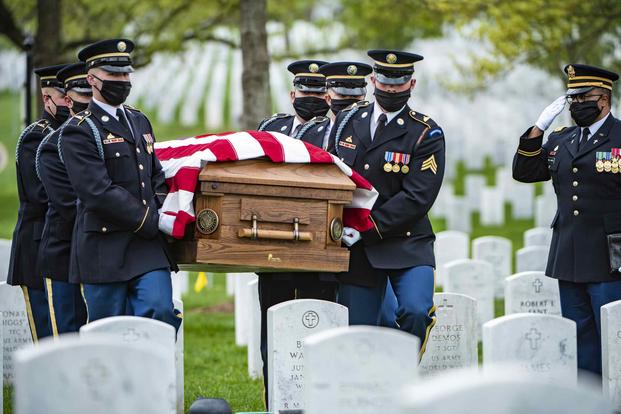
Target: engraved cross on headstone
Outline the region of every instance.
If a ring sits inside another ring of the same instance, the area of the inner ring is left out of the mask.
[[[535,289],[536,294],[537,293],[540,293],[541,289],[541,288],[543,285],[542,281],[538,278],[532,283],[532,284]]]
[[[437,306],[438,309],[447,310],[451,309],[455,306],[448,304],[448,299],[443,297],[442,304]]]
[[[135,330],[134,328],[128,328],[123,334],[123,341],[126,342],[134,342],[138,340],[139,340],[140,336]]]
[[[525,338],[530,342],[530,346],[532,350],[536,350],[539,349],[539,341],[541,340],[542,334],[535,328],[531,328],[529,332],[525,334]]]

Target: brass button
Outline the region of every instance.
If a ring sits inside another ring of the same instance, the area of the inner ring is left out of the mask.
[[[574,186],[572,187],[577,187],[578,186],[578,182],[577,181],[573,181],[572,185]]]
[[[116,152],[115,156],[118,157],[120,157],[120,153],[118,152]]]
[[[145,205],[147,204],[146,200],[143,199],[142,201],[144,206]]]
[[[141,152],[139,148],[136,148],[136,152],[139,153]]]
[[[409,237],[411,236],[411,232],[409,230],[407,233],[406,231],[406,236]]]
[[[574,210],[573,212],[574,216],[578,216],[580,214],[578,210]]]
[[[577,173],[578,172],[578,168],[575,167],[572,169],[573,173]]]
[[[141,182],[141,185],[144,189],[145,187],[145,183],[143,182]]]
[[[573,201],[577,201],[578,200],[578,196],[577,195],[573,195],[572,198]]]
[[[369,164],[365,164],[364,167],[365,170],[368,170],[369,168]]]
[[[144,168],[142,164],[139,164],[139,169],[141,170],[145,169]]]
[[[105,227],[103,227],[102,226],[101,231],[105,233],[106,231],[107,233],[107,228]]]

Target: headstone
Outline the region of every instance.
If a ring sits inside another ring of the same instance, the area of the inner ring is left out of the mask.
[[[473,240],[472,245],[472,259],[481,260],[492,264],[494,279],[494,294],[495,298],[502,298],[504,295],[504,280],[511,274],[512,264],[512,242],[508,238],[493,236],[484,236]]]
[[[612,414],[612,408],[598,390],[583,385],[576,387],[561,383],[548,383],[539,381],[511,367],[500,369],[479,371],[474,369],[448,373],[432,379],[403,387],[401,391],[401,414],[437,412],[440,406],[442,412],[456,414],[549,414],[553,413],[574,414],[597,413]]]
[[[532,271],[540,271],[545,272],[548,258],[549,248],[546,246],[531,246],[529,247],[524,247],[516,252],[516,267],[517,273]]]
[[[28,347],[16,353],[15,414],[110,414],[133,414],[137,413],[164,414],[175,414],[175,390],[171,386],[167,374],[170,359],[166,351],[160,346],[147,346],[143,343],[126,343],[103,336],[79,339],[76,335],[68,335],[58,341],[47,339],[42,341],[36,346]]]
[[[485,187],[481,189],[480,197],[481,195],[480,223],[485,226],[499,226],[504,224],[505,220],[505,212],[504,203],[501,192],[498,188],[492,187]]]
[[[339,327],[348,326],[348,309],[341,305],[326,301],[306,299],[285,302],[269,307],[267,315],[268,345],[268,380],[269,398],[268,407],[270,411],[297,409],[306,409],[304,397],[304,389],[307,380],[305,338],[316,333]]]
[[[616,411],[621,412],[621,301],[617,301],[605,305],[601,307],[601,326],[602,348],[602,375],[604,395],[608,397],[612,402]]]
[[[13,356],[15,351],[28,344],[32,343],[32,337],[30,332],[24,297],[21,287],[11,286],[4,282],[0,282],[0,315],[2,323],[3,339],[3,380],[5,386],[12,384],[14,371]]]
[[[480,260],[466,259],[454,261],[446,265],[446,276],[444,292],[453,293],[458,293],[467,295],[477,300],[477,317],[479,332],[484,323],[494,318],[494,283],[493,268],[491,264]]]
[[[181,300],[183,295],[187,293],[189,290],[190,279],[188,271],[180,271],[178,272],[172,272],[171,274],[173,290],[173,298]]]
[[[543,195],[537,196],[535,202],[535,227],[550,227],[557,210],[557,202],[555,194],[548,195],[544,194]]]
[[[227,296],[234,296],[235,292],[235,274],[231,273],[227,273],[226,276],[226,282],[225,280],[226,286],[226,292]]]
[[[471,214],[467,201],[463,196],[453,196],[448,199],[447,206],[446,222],[448,230],[460,231],[468,234],[472,231]]]
[[[0,239],[0,282],[4,282],[7,280],[9,264],[10,260],[11,249],[11,245],[12,241],[5,239]]]
[[[434,302],[436,306],[436,315],[437,321],[430,334],[419,368],[421,376],[435,375],[444,371],[467,367],[476,367],[478,363],[477,340],[478,334],[476,300],[468,296],[454,293],[437,293],[434,297]]]
[[[248,287],[248,282],[259,279],[257,275],[253,273],[236,273],[235,276],[235,330],[236,346],[247,346],[250,334],[250,318],[252,312],[250,308],[250,290]]]
[[[483,328],[483,360],[484,368],[491,367],[498,364],[517,364],[521,370],[541,380],[571,385],[575,385],[577,380],[576,331],[576,325],[574,321],[553,315],[531,314],[521,313],[501,317],[486,323]]]
[[[248,286],[250,297],[250,302],[249,306],[250,312],[250,319],[249,336],[247,352],[248,373],[251,379],[257,379],[262,377],[263,364],[260,349],[261,318],[261,314],[258,290],[258,280],[253,280],[248,282]]]
[[[453,185],[446,182],[443,182],[437,197],[430,211],[431,215],[436,218],[446,218],[448,210],[449,199],[454,196],[454,189]]]
[[[132,316],[116,316],[102,319],[86,324],[80,328],[80,337],[87,338],[101,336],[105,336],[120,343],[127,344],[134,344],[145,348],[156,347],[160,347],[165,353],[167,360],[166,364],[161,367],[160,375],[166,379],[173,390],[175,403],[177,394],[176,381],[177,369],[175,361],[176,354],[175,339],[175,329],[169,324],[156,320],[148,318]],[[176,412],[176,403],[175,408],[172,412]]]
[[[305,341],[306,355],[306,402],[305,414],[318,414],[331,413],[348,414],[393,413],[397,411],[399,404],[398,397],[401,386],[417,379],[419,341],[417,337],[394,329],[368,326],[353,326],[330,330],[311,336]]]
[[[177,414],[183,414],[184,412],[184,354],[184,322],[183,319],[177,334],[175,349],[176,380],[177,394]],[[181,300],[174,299],[173,302],[176,309],[180,311],[183,316],[184,305]]]
[[[545,276],[544,272],[523,272],[511,276],[506,279],[505,298],[505,315],[517,313],[533,313],[555,315],[561,316],[559,285],[558,280]]]
[[[465,195],[470,211],[481,211],[482,205],[482,194],[483,190],[486,186],[486,178],[484,175],[476,174],[470,174],[466,175],[464,179]]]
[[[553,230],[548,227],[535,227],[524,232],[524,247],[537,246],[550,246],[552,238]]]
[[[436,234],[436,240],[434,244],[434,251],[436,262],[436,284],[439,286],[444,286],[445,272],[444,265],[454,260],[465,259],[469,257],[469,237],[466,233],[455,231],[443,231]]]
[[[532,219],[534,212],[534,206],[535,188],[533,184],[526,183],[514,182],[511,186],[510,192],[506,195],[511,204],[512,208],[512,217],[515,219]]]

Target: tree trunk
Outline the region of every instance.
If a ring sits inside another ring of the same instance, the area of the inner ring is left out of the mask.
[[[62,10],[62,0],[37,0],[37,28],[33,50],[33,64],[34,68],[61,63],[63,59],[61,52]],[[42,108],[42,102],[40,93],[35,93],[36,111],[37,116],[40,116]],[[38,90],[38,85],[35,81],[35,89]]]
[[[269,81],[269,55],[267,47],[267,34],[266,30],[267,14],[267,0],[240,0],[240,19],[241,43],[243,66],[242,79],[243,101],[243,112],[241,122],[242,128],[246,130],[256,129],[260,120],[271,114],[271,105]]]

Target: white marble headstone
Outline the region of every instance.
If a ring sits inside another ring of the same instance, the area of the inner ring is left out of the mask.
[[[234,302],[235,308],[235,330],[236,346],[247,346],[250,334],[250,319],[252,312],[250,306],[250,290],[248,287],[248,282],[259,279],[255,273],[234,273],[235,287],[235,298]]]
[[[552,238],[553,230],[548,227],[535,227],[524,232],[524,247],[537,246],[550,246]]]
[[[557,316],[549,315],[520,313],[501,317],[486,323],[483,327],[483,368],[492,367],[499,364],[516,364],[526,373],[541,380],[571,385],[575,385],[577,380],[577,358],[576,325],[574,321]]]
[[[515,182],[515,180],[511,186],[511,192],[507,195],[512,206],[512,217],[515,219],[529,219],[533,218],[535,190],[534,184]]]
[[[444,292],[451,293],[460,293],[471,297],[477,300],[477,310],[479,331],[482,326],[482,324],[494,318],[494,278],[492,265],[481,260],[463,259],[464,260],[453,261],[446,265],[447,274]]]
[[[351,414],[395,413],[399,406],[399,393],[402,386],[417,379],[419,341],[417,337],[394,329],[368,326],[351,326],[328,331],[311,336],[305,341],[306,355],[306,404],[305,414],[324,414],[328,413]]]
[[[476,300],[468,296],[454,293],[435,293],[434,302],[436,306],[436,315],[437,321],[430,334],[419,368],[421,376],[435,375],[444,371],[467,367],[475,367],[478,363],[477,340],[478,336]]]
[[[573,414],[599,413],[612,414],[612,408],[598,390],[582,385],[576,387],[561,383],[547,383],[533,378],[509,366],[496,369],[491,372],[487,370],[482,372],[474,369],[448,373],[404,387],[401,394],[402,408],[399,414],[426,413],[437,412],[440,406],[440,412],[454,414],[550,414],[554,413]]]
[[[504,284],[505,278],[511,274],[512,264],[512,241],[506,238],[495,236],[484,236],[473,240],[472,247],[472,259],[481,260],[489,263],[493,266],[494,284],[494,294],[495,298],[502,298],[504,295]]]
[[[544,272],[523,272],[511,276],[506,279],[505,296],[505,314],[524,313],[534,313],[556,315],[561,316],[560,297],[558,280],[545,276]]]
[[[4,385],[10,385],[13,381],[14,366],[13,361],[13,355],[15,351],[24,346],[32,343],[32,337],[30,332],[28,319],[24,297],[20,287],[12,286],[0,281],[0,320],[2,321],[3,341],[3,375]]]
[[[228,273],[227,272],[225,281],[226,287],[226,294],[229,296],[233,296],[235,293],[235,278],[233,273]]]
[[[175,328],[168,324],[157,320],[148,318],[133,316],[116,316],[98,320],[87,324],[80,328],[80,337],[87,338],[104,336],[123,344],[134,344],[146,348],[157,346],[161,348],[165,353],[167,360],[166,365],[161,368],[161,375],[165,377],[174,391],[174,399],[176,404],[177,387],[176,384],[177,368],[176,363]],[[176,405],[172,412],[176,412]]]
[[[269,398],[268,407],[270,411],[301,409],[305,409],[304,390],[307,378],[307,368],[306,352],[304,341],[308,336],[334,328],[348,326],[348,309],[341,305],[326,301],[310,299],[302,299],[284,302],[270,307],[267,314],[268,352],[268,380]]]
[[[170,359],[167,351],[157,345],[147,346],[143,343],[125,343],[103,336],[88,338],[80,338],[70,333],[58,341],[46,338],[36,346],[28,347],[17,352],[15,356],[16,371],[15,390],[15,412],[21,414],[111,414],[133,414],[137,413],[164,414],[175,414],[175,390],[170,384],[167,373]]]
[[[177,272],[172,272],[171,274],[173,290],[173,298],[181,300],[183,295],[189,291],[189,287],[190,279],[188,271],[181,271]]]
[[[177,393],[177,414],[184,414],[184,387],[185,383],[184,378],[184,322],[182,319],[182,322],[177,333],[175,348],[176,381]],[[181,300],[174,299],[173,302],[176,309],[180,311],[183,316],[184,305]]]
[[[612,402],[617,411],[621,413],[621,300],[601,306],[601,325],[602,347],[602,371],[603,389],[604,393]]]
[[[480,211],[482,207],[482,192],[486,185],[486,176],[479,174],[467,174],[464,179],[464,185],[465,195],[470,211]]]
[[[469,257],[469,236],[465,233],[457,231],[443,231],[436,234],[436,240],[434,244],[434,251],[436,262],[436,284],[439,286],[444,286],[444,282],[446,271],[444,267],[446,264],[454,260],[465,259]]]
[[[557,200],[555,194],[542,194],[544,195],[537,196],[535,200],[535,227],[550,227],[557,211]]]
[[[446,222],[448,230],[458,231],[463,232],[468,234],[472,231],[471,214],[467,200],[461,196],[448,197],[447,203]]]
[[[10,260],[11,248],[12,241],[7,239],[0,239],[0,282],[4,282],[7,280],[9,264]]]
[[[485,187],[481,189],[480,197],[481,195],[480,221],[481,225],[488,226],[499,226],[504,224],[505,220],[505,209],[503,197],[500,189],[496,187]]]
[[[250,298],[250,312],[251,310],[250,320],[249,337],[247,351],[247,355],[248,373],[251,378],[255,379],[262,378],[263,374],[263,363],[261,355],[260,346],[261,322],[261,314],[258,289],[258,280],[253,280],[248,283]]]
[[[549,249],[548,246],[532,246],[519,249],[516,253],[516,269],[517,273],[532,271],[540,271],[545,272],[549,253]]]

